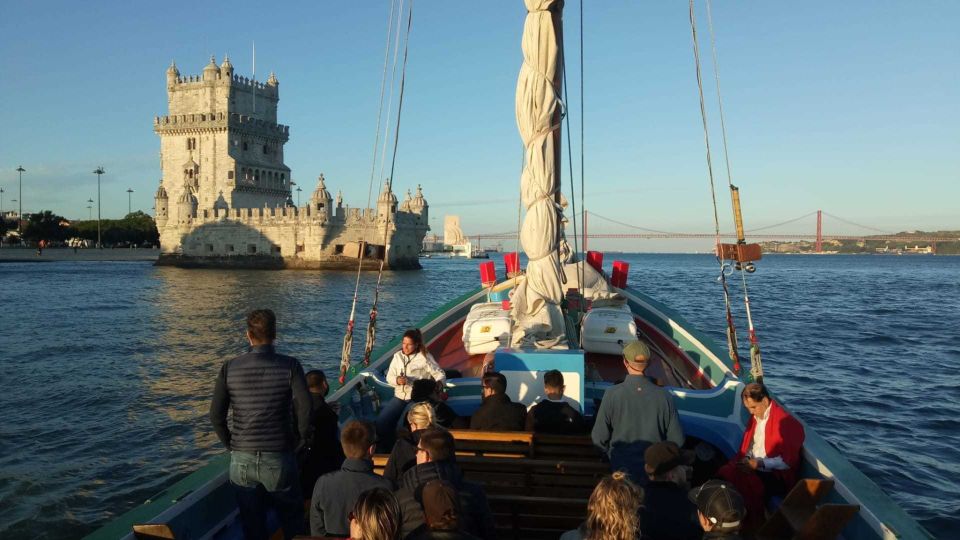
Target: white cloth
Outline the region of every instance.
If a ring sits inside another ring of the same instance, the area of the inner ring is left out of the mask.
[[[560,191],[560,99],[562,76],[559,70],[562,0],[525,0],[527,12],[522,40],[523,62],[518,79],[515,105],[518,128],[526,150],[525,166],[521,175],[521,196],[526,212],[520,233],[520,241],[529,261],[526,270],[526,279],[514,290],[512,316],[515,322],[512,342],[515,347],[566,348],[565,322],[559,306],[565,291],[562,285],[561,252],[565,245],[563,226],[563,207],[567,204]]]
[[[569,397],[564,395],[558,400],[551,399],[546,396],[538,396],[528,407],[528,412],[537,404],[543,401],[549,401],[557,403],[565,402],[571,406],[575,410],[582,413],[579,403]]]
[[[765,444],[765,433],[766,425],[770,415],[771,407],[768,406],[766,410],[760,418],[756,418],[756,428],[754,432],[751,448],[748,457],[757,458],[760,462],[759,469],[768,471],[773,470],[787,470],[789,467],[783,460],[781,456],[768,457],[766,453]]]
[[[398,399],[407,400],[411,399],[412,384],[415,380],[431,378],[439,382],[445,382],[445,374],[429,352],[418,352],[411,356],[404,355],[402,350],[395,353],[392,359],[386,374],[387,382],[395,387],[395,395]],[[399,376],[406,376],[409,384],[397,386],[396,381]]]

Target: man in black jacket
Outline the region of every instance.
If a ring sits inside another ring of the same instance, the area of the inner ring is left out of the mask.
[[[432,428],[425,431],[420,439],[417,451],[417,466],[407,471],[401,478],[399,488],[396,494],[401,511],[401,538],[405,538],[425,523],[423,504],[423,490],[427,483],[436,480],[444,480],[454,487],[460,500],[461,512],[459,525],[463,530],[486,540],[494,539],[496,535],[492,516],[486,496],[480,486],[463,480],[462,473],[454,462],[455,446],[453,436],[447,431],[441,428]]]
[[[305,376],[312,402],[312,437],[300,455],[301,487],[303,495],[312,493],[317,479],[328,472],[339,470],[345,458],[339,439],[338,415],[325,400],[329,387],[324,372],[320,370],[311,370]]]
[[[565,385],[562,373],[557,370],[550,370],[544,374],[544,389],[546,397],[533,405],[527,412],[526,421],[526,431],[563,435],[576,435],[586,433],[587,425],[582,415],[570,405],[570,400],[564,396]]]
[[[688,498],[687,481],[687,470],[694,460],[693,452],[681,450],[674,442],[658,442],[648,447],[644,453],[645,467],[649,480],[644,489],[644,506],[641,517],[643,540],[697,540],[703,535],[697,519],[697,506]]]
[[[253,310],[247,317],[247,337],[251,347],[249,352],[223,363],[217,378],[210,410],[211,422],[220,440],[231,453],[229,477],[236,494],[242,525],[246,539],[267,539],[265,502],[276,509],[286,538],[291,538],[300,533],[303,525],[303,504],[295,455],[295,440],[306,441],[309,437],[311,404],[302,366],[296,358],[275,353],[273,343],[276,337],[276,318],[272,310]],[[227,415],[232,406],[233,430],[228,428]],[[291,410],[296,416],[299,439],[295,436]]]
[[[311,536],[330,537],[350,537],[349,515],[361,493],[376,488],[393,489],[390,481],[374,473],[372,458],[376,447],[375,428],[369,422],[351,421],[344,426],[341,435],[341,443],[346,457],[340,470],[321,476],[316,483],[312,496],[310,515]]]
[[[470,429],[475,430],[502,431],[524,431],[526,423],[526,409],[522,404],[513,402],[505,393],[507,382],[505,376],[498,372],[488,372],[483,376],[482,383],[483,387],[482,392],[483,397],[481,405],[474,413],[470,422]]]

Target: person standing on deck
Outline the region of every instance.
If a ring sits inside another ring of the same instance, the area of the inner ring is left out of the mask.
[[[592,435],[593,443],[608,455],[612,470],[625,470],[634,482],[642,486],[646,484],[647,474],[645,470],[644,452],[651,444],[662,441],[670,441],[682,447],[684,435],[671,395],[644,375],[651,354],[647,345],[639,341],[633,341],[625,345],[623,353],[627,375],[623,382],[606,390],[597,413]]]
[[[303,503],[295,455],[294,414],[300,441],[309,441],[311,402],[302,366],[296,358],[276,353],[273,344],[276,337],[276,318],[272,310],[262,309],[248,313],[246,335],[251,347],[250,351],[224,363],[217,377],[210,409],[211,422],[220,440],[231,454],[229,478],[236,495],[244,536],[249,540],[268,539],[265,503],[272,504],[278,513],[285,538],[290,539],[300,533],[304,522]],[[232,407],[232,430],[228,427],[227,414]]]
[[[441,386],[445,381],[445,374],[423,343],[422,332],[418,329],[409,329],[404,333],[401,344],[401,348],[393,357],[386,373],[387,382],[394,387],[394,398],[387,402],[377,417],[376,428],[381,451],[390,451],[396,437],[396,425],[402,414],[411,400],[414,381],[431,377]]]
[[[747,529],[760,525],[762,521],[764,502],[772,496],[784,497],[796,483],[805,434],[803,426],[776,402],[772,400],[766,387],[760,383],[750,383],[745,386],[741,395],[743,406],[751,413],[739,452],[717,472],[719,477],[731,483],[743,497],[747,512]]]
[[[311,421],[313,438],[308,442],[304,451],[298,455],[301,474],[301,489],[303,494],[312,493],[317,480],[321,476],[329,472],[339,470],[345,458],[339,438],[338,414],[325,400],[330,388],[323,370],[312,370],[306,373],[306,380],[312,403]]]

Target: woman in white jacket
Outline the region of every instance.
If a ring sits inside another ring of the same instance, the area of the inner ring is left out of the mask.
[[[395,397],[386,403],[377,418],[376,426],[380,448],[384,451],[390,451],[395,437],[395,425],[411,399],[413,381],[432,377],[439,385],[445,381],[445,374],[424,345],[422,335],[419,329],[409,329],[404,333],[400,350],[393,357],[386,373],[386,381],[394,387]]]

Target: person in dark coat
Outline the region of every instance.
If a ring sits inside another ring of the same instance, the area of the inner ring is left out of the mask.
[[[306,374],[306,380],[312,403],[312,417],[313,435],[302,452],[300,461],[302,494],[311,494],[318,478],[326,473],[339,470],[345,458],[339,439],[339,430],[337,414],[325,400],[329,387],[324,372],[319,370],[312,370]]]
[[[276,316],[270,309],[260,309],[248,313],[246,336],[251,348],[249,352],[224,362],[217,377],[210,407],[210,418],[217,436],[230,454],[229,479],[236,497],[245,538],[252,540],[266,539],[267,503],[276,510],[287,539],[292,538],[303,529],[303,503],[296,457],[304,441],[309,440],[311,404],[302,366],[296,358],[276,353],[273,343],[276,338]],[[232,424],[228,424],[228,413],[232,408]]]
[[[505,376],[498,372],[489,372],[483,375],[482,383],[483,387],[482,392],[483,398],[480,406],[473,415],[470,422],[470,429],[475,430],[500,431],[524,431],[526,424],[526,409],[523,404],[513,402],[506,394],[507,381]]]
[[[645,503],[641,513],[642,535],[644,540],[698,540],[702,535],[702,530],[698,522],[696,505],[688,498],[687,481],[687,467],[693,464],[694,458],[693,452],[681,450],[674,442],[661,442],[651,445],[645,452],[645,469],[648,475],[648,482],[644,489],[645,493]]]
[[[397,484],[404,473],[416,465],[416,455],[420,437],[425,430],[436,426],[435,411],[428,402],[415,403],[408,411],[406,415],[410,430],[402,429],[398,431],[398,437],[389,457],[382,476]]]
[[[426,523],[414,532],[407,540],[479,540],[479,537],[464,531],[460,528],[461,512],[459,497],[455,488],[449,481],[435,480],[426,483],[422,491],[422,504]]]
[[[689,492],[689,499],[696,504],[698,512],[698,520],[704,532],[702,539],[708,539],[721,538],[725,540],[741,540],[740,532],[746,511],[742,497],[732,484],[719,480],[711,480]]]
[[[418,403],[427,402],[433,407],[435,414],[436,425],[448,429],[453,429],[458,417],[454,410],[440,398],[440,388],[436,381],[431,378],[427,378],[413,381],[410,404],[406,408],[398,423],[397,429],[410,429],[407,420],[407,414],[412,406]]]
[[[671,395],[644,376],[650,357],[649,347],[641,341],[633,341],[624,346],[623,353],[627,375],[623,382],[606,390],[597,413],[592,435],[593,443],[608,455],[613,470],[625,470],[642,488],[648,478],[644,468],[644,453],[647,447],[659,441],[671,441],[680,446],[684,441],[684,435],[677,411]]]
[[[316,483],[312,496],[310,514],[310,527],[312,536],[348,537],[350,532],[349,515],[361,493],[376,488],[391,490],[393,486],[390,481],[377,475],[373,471],[372,455],[375,451],[375,428],[369,422],[351,421],[345,425],[341,435],[341,443],[346,457],[340,470],[321,476]]]
[[[544,376],[544,389],[546,397],[533,405],[527,412],[525,429],[532,432],[565,435],[578,435],[587,432],[587,425],[582,415],[575,409],[571,405],[564,396],[565,385],[562,373],[557,370],[550,370]]]
[[[495,539],[496,535],[492,516],[486,496],[480,486],[464,480],[461,472],[454,462],[455,449],[453,436],[447,431],[440,428],[433,428],[426,431],[421,435],[417,452],[417,465],[405,473],[401,479],[399,488],[396,494],[401,511],[401,537],[406,537],[426,523],[423,505],[423,489],[429,481],[442,480],[449,482],[457,492],[462,512],[459,524],[462,529],[485,540]]]

